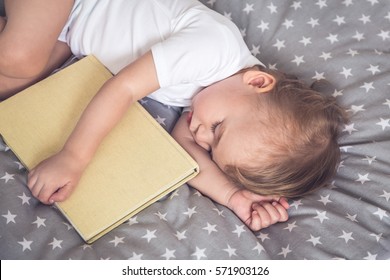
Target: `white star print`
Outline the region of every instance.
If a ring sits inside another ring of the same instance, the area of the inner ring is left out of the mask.
[[[347,79],[352,76],[354,75],[351,73],[352,68],[351,70],[351,68],[347,69],[348,68],[343,67],[343,71],[340,72],[340,74],[344,75],[345,79]]]
[[[372,157],[367,156],[363,159],[361,160],[367,161],[370,166],[373,162],[376,162],[376,156]]]
[[[347,243],[349,242],[347,241],[354,240],[354,238],[352,236],[353,233],[351,232],[348,233],[343,230],[342,229],[343,234],[337,238],[345,239],[343,240]]]
[[[166,122],[165,124],[166,118],[163,118],[158,115],[157,116],[156,118],[155,118],[157,122],[161,125],[162,125],[166,126]]]
[[[338,42],[338,36],[337,34],[333,34],[329,33],[328,37],[325,38],[330,41],[331,44],[335,44],[333,43]]]
[[[319,19],[315,19],[311,18],[309,22],[306,23],[310,25],[311,25],[312,29],[313,28],[318,25],[319,25]]]
[[[7,221],[6,224],[11,223],[9,222],[16,223],[15,220],[15,218],[18,216],[13,214],[8,210],[8,213],[5,215],[1,215],[6,218]]]
[[[342,96],[343,94],[343,90],[335,90],[332,95],[333,97]]]
[[[288,30],[290,28],[294,27],[293,20],[291,20],[285,19],[285,21],[281,24]]]
[[[378,216],[381,221],[384,217],[388,217],[388,216],[385,210],[384,210],[380,208],[376,208],[379,209],[375,212],[373,214]]]
[[[359,178],[354,181],[356,181],[361,183],[362,184],[363,184],[368,181],[372,181],[368,178],[369,173],[362,175],[359,173],[358,172],[358,176]]]
[[[225,249],[222,250],[225,251],[228,253],[229,257],[236,256],[237,256],[236,251],[236,249],[231,247],[228,243],[227,246],[229,246]]]
[[[371,3],[371,6],[375,6],[373,5],[378,4],[378,0],[366,0]]]
[[[52,250],[56,249],[54,248],[58,248],[62,249],[61,242],[62,244],[63,240],[58,240],[55,238],[53,238],[53,241],[47,245],[51,245],[52,246]]]
[[[358,130],[354,128],[354,125],[356,124],[352,123],[348,125],[345,125],[344,129],[342,130],[343,132],[346,131],[350,134],[348,135],[351,135],[353,131],[358,131]]]
[[[83,250],[90,249],[92,249],[92,245],[90,244],[83,244],[82,246]]]
[[[370,67],[366,69],[366,70],[371,72],[373,76],[374,75],[376,74],[374,73],[380,73],[379,66],[380,65],[374,65],[370,64]]]
[[[327,61],[327,60],[332,58],[331,53],[328,53],[322,52],[321,56],[319,57],[322,58],[326,61]]]
[[[329,219],[326,215],[327,212],[326,211],[322,211],[322,212],[316,210],[317,214],[318,215],[313,218],[315,219],[319,219],[320,223],[322,224],[324,220],[328,220]]]
[[[294,1],[292,5],[289,7],[291,7],[295,10],[302,8],[301,3],[301,1]]]
[[[224,16],[230,20],[232,20],[232,16],[231,13],[224,12]]]
[[[346,111],[351,112],[354,114],[355,114],[361,111],[365,111],[364,106],[365,105],[351,105],[350,109]]]
[[[304,58],[303,60],[304,56],[296,56],[295,54],[294,58],[295,56],[294,60],[291,61],[295,63],[296,63],[297,67],[298,66],[303,63],[305,63]]]
[[[364,34],[357,31],[356,31],[355,35],[351,37],[357,40],[359,42],[365,39]]]
[[[358,222],[356,218],[357,216],[357,214],[353,215],[350,215],[348,212],[346,218],[352,221],[353,222]]]
[[[277,13],[277,7],[271,2],[272,3],[268,6],[267,7],[270,11],[271,14]]]
[[[366,91],[367,94],[371,89],[375,89],[373,86],[373,82],[367,83],[368,82],[364,82],[364,85],[359,88],[364,88]]]
[[[374,255],[372,254],[368,251],[367,252],[368,255],[365,257],[363,258],[366,260],[376,260],[377,256],[377,254]]]
[[[254,11],[254,4],[250,4],[246,3],[246,5],[244,9],[242,10],[247,14],[248,14],[253,11]]]
[[[387,18],[390,22],[390,13],[389,11],[385,17],[386,20]]]
[[[382,31],[378,34],[377,35],[382,38],[383,42],[384,41],[390,38],[390,34],[389,36],[390,31],[388,31],[380,30]]]
[[[134,251],[132,257],[129,258],[129,260],[141,260],[143,255],[144,254],[136,254]]]
[[[305,241],[310,242],[312,243],[314,247],[319,244],[323,244],[320,242],[320,236],[316,237],[314,237],[314,236],[310,234],[310,239],[309,239]]]
[[[332,20],[337,23],[338,27],[339,26],[346,23],[345,21],[345,17],[341,17],[337,15],[335,19]]]
[[[371,22],[370,17],[371,16],[367,16],[363,14],[362,14],[361,18],[358,19],[364,23],[362,24],[365,24]]]
[[[19,196],[18,196],[22,201],[22,205],[26,204],[30,205],[29,200],[32,198],[28,196],[24,193],[26,192],[23,192],[23,195]]]
[[[166,252],[162,255],[160,256],[163,257],[167,260],[169,260],[173,258],[177,258],[175,256],[175,251],[177,250],[170,250],[167,248],[166,247]]]
[[[323,7],[327,7],[326,1],[327,2],[326,0],[318,0],[316,3],[316,5],[318,5],[320,9],[325,8]]]
[[[261,253],[261,252],[265,251],[263,246],[258,242],[257,241],[256,246],[251,250],[256,250],[259,256]]]
[[[186,234],[186,230],[185,230],[181,232],[177,231],[175,235],[176,237],[179,241],[188,238],[184,235]]]
[[[216,225],[212,225],[208,223],[207,222],[207,226],[203,228],[205,231],[206,229],[209,235],[213,232],[218,232],[216,229]]]
[[[390,108],[390,100],[388,99],[387,98],[385,103],[382,104],[388,106],[389,106],[389,110]]]
[[[143,236],[141,237],[148,240],[147,241],[149,244],[150,242],[153,238],[156,238],[155,234],[156,230],[153,231],[147,230],[147,233]]]
[[[218,208],[213,208],[213,210],[217,212],[218,216],[224,217],[226,216],[222,213],[225,211],[221,210],[217,209]]]
[[[5,183],[8,183],[8,181],[13,180],[14,180],[14,178],[15,174],[10,174],[6,172],[5,171],[5,175],[4,176],[0,178],[1,179],[5,180]]]
[[[253,56],[256,56],[260,54],[260,46],[258,46],[252,45],[252,47],[251,52]]]
[[[118,244],[123,243],[124,243],[123,239],[126,237],[119,237],[115,236],[113,240],[109,241],[109,243],[113,243],[115,248],[116,247],[118,246]]]
[[[277,39],[277,41],[273,46],[277,48],[278,52],[279,51],[283,48],[285,48],[285,40],[281,40]]]
[[[193,256],[194,256],[198,259],[196,260],[200,260],[202,258],[207,258],[206,254],[205,253],[206,249],[204,248],[205,249],[201,249],[197,247],[196,246],[196,251],[192,254],[190,255]]]
[[[261,29],[262,32],[266,31],[264,30],[269,30],[269,24],[268,22],[264,22],[262,19],[260,25],[257,26],[257,28]]]
[[[19,170],[25,169],[24,168],[24,167],[19,161],[15,161],[13,162],[17,164]]]
[[[235,225],[236,229],[233,231],[232,232],[237,234],[238,238],[239,238],[242,233],[246,232],[245,228],[244,230],[245,225]]]
[[[293,203],[290,204],[290,207],[295,207],[297,210],[300,205],[303,205],[302,200],[300,199],[298,200],[294,200]]]
[[[317,80],[321,80],[325,79],[324,72],[320,73],[319,74],[316,70],[315,73],[316,73],[315,76],[312,77],[312,79]]]
[[[45,223],[46,219],[42,218],[41,219],[38,215],[36,219],[33,223],[32,221],[32,224],[36,224],[37,228],[40,228],[41,226],[46,227]]]
[[[197,213],[197,211],[195,211],[196,207],[197,206],[192,207],[194,208],[187,208],[187,211],[182,214],[189,216],[187,217],[191,218],[192,216],[193,215]]]
[[[319,200],[318,201],[322,203],[326,206],[327,204],[332,202],[329,198],[330,195],[324,196],[321,195],[321,199]]]
[[[302,38],[303,39],[298,42],[302,43],[306,48],[307,45],[312,44],[311,39],[310,37],[306,38],[304,35]]]
[[[137,224],[138,223],[137,218],[137,216],[135,216],[131,218],[127,221],[128,226],[129,225],[130,226],[134,224]]]
[[[290,233],[295,227],[299,227],[296,225],[296,221],[292,222],[294,223],[288,223],[287,227],[283,228],[289,230]]]
[[[26,240],[23,236],[23,241],[21,241],[17,242],[21,245],[22,245],[22,251],[25,252],[23,251],[27,250],[31,251],[31,245],[33,242],[34,241],[30,241]]]
[[[346,53],[352,56],[353,58],[354,56],[359,54],[356,50],[348,49],[350,50]]]
[[[266,239],[271,239],[269,238],[269,234],[268,233],[264,233],[260,232],[257,236],[257,238],[260,238],[263,243]]]
[[[379,241],[382,237],[383,234],[382,233],[378,234],[371,233],[370,236],[373,236],[376,240],[378,243]]]
[[[278,70],[276,66],[278,64],[274,63],[276,64],[268,64],[268,67],[269,69],[277,71]]]
[[[385,192],[387,191],[383,190],[383,194],[378,197],[383,197],[387,200],[385,201],[389,201],[390,199],[390,192]]]
[[[278,255],[283,255],[285,259],[287,255],[288,254],[293,251],[288,247],[290,246],[288,243],[287,247],[283,248],[282,246],[282,250],[279,254],[278,252]]]
[[[158,212],[153,214],[155,214],[155,215],[159,217],[160,221],[161,220],[167,221],[166,217],[167,215],[167,213],[161,214],[163,213]]]
[[[347,7],[353,4],[353,1],[352,3],[353,0],[345,0],[341,3],[343,4]]]
[[[172,193],[170,196],[170,200],[172,200],[174,197],[179,196],[179,190],[178,189],[173,192]]]
[[[380,118],[380,122],[376,123],[376,125],[380,125],[382,128],[382,130],[385,130],[385,128],[390,127],[389,120],[390,122],[390,119],[386,119]]]

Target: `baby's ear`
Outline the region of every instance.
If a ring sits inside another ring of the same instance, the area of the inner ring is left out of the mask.
[[[276,80],[272,75],[262,71],[258,70],[249,70],[244,73],[243,78],[243,82],[248,85],[255,87],[257,92],[260,93],[265,93],[270,91],[274,86],[276,82]]]

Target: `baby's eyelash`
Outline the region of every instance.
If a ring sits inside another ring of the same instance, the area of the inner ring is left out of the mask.
[[[211,131],[214,133],[218,125],[222,123],[220,122],[217,122],[213,123],[211,127]]]

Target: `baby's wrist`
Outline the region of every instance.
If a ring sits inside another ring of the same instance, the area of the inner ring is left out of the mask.
[[[225,207],[226,205],[229,209],[234,210],[235,206],[234,198],[237,193],[240,189],[237,187],[233,187],[226,193],[225,198],[225,202],[226,200]]]
[[[71,150],[65,147],[60,151],[60,153],[63,157],[64,158],[73,162],[74,166],[78,166],[83,169],[89,164],[89,160],[78,153]]]

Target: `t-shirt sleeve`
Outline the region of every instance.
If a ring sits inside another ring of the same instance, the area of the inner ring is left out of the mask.
[[[165,87],[179,84],[192,83],[203,87],[225,78],[235,73],[246,66],[252,66],[258,62],[251,54],[243,41],[240,33],[235,26],[217,23],[213,22],[214,25],[210,28],[210,24],[206,20],[192,23],[176,32],[171,34],[167,39],[153,46],[152,51],[158,78],[161,87]]]

